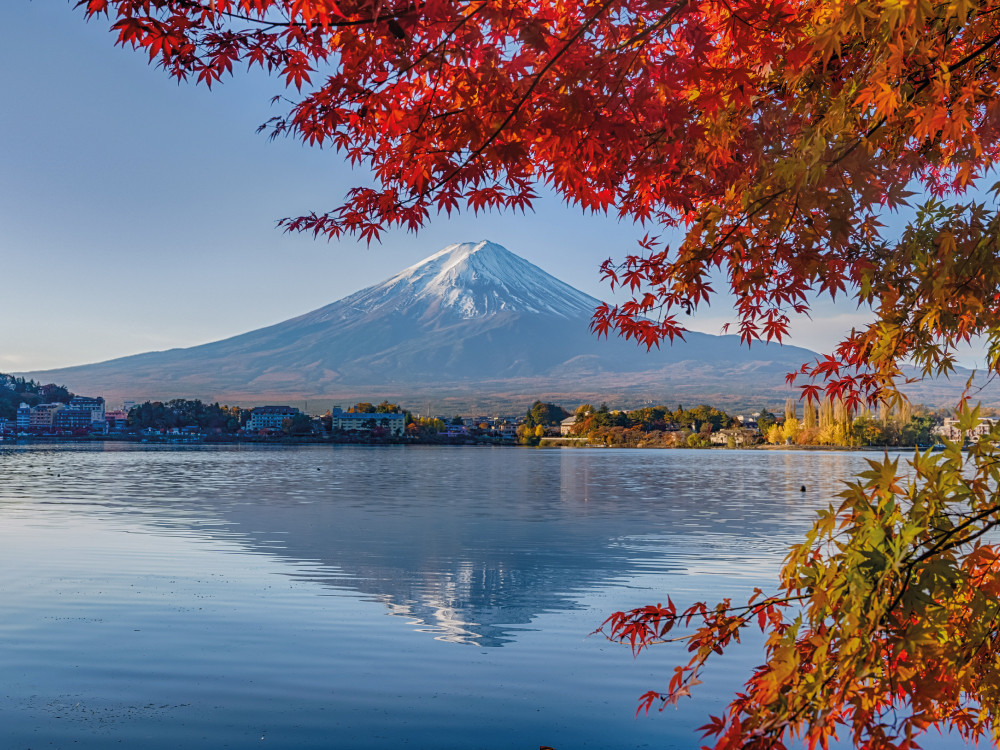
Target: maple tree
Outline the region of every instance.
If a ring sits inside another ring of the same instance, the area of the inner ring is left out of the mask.
[[[716,737],[715,749],[781,750],[800,738],[809,747],[826,747],[842,728],[857,747],[910,750],[927,728],[950,729],[971,743],[986,735],[1000,741],[1000,727],[993,722],[1000,713],[1000,550],[983,540],[999,523],[1000,426],[964,453],[961,442],[948,442],[944,452],[915,455],[910,478],[900,475],[898,461],[869,462],[870,468],[843,492],[841,506],[823,511],[803,542],[792,548],[781,571],[779,592],[768,597],[758,588],[745,606],[733,606],[728,599],[711,608],[700,602],[681,612],[671,602],[613,614],[601,628],[610,637],[630,644],[634,652],[671,639],[674,629],[694,626],[691,632],[673,639],[688,643],[690,662],[676,668],[665,692],[650,691],[643,697],[640,709],[673,704],[689,693],[707,659],[740,638],[742,630],[757,627],[766,634],[766,658],[722,717],[714,717],[701,729]],[[960,418],[963,429],[971,429],[978,422],[978,409],[964,408]]]
[[[682,316],[710,300],[712,273],[723,274],[733,295],[742,339],[782,340],[792,313],[807,312],[814,294],[851,298],[875,311],[874,322],[847,335],[833,353],[790,374],[810,400],[824,394],[848,405],[898,400],[902,362],[911,361],[926,375],[951,372],[957,346],[982,335],[991,371],[1000,371],[1000,219],[995,208],[969,188],[986,187],[999,146],[1000,3],[971,0],[108,0],[81,0],[86,17],[109,16],[119,43],[140,49],[172,76],[212,86],[241,65],[266,69],[284,81],[288,109],[261,129],[337,150],[370,169],[374,185],[353,189],[338,208],[282,220],[283,227],[332,239],[349,233],[374,241],[386,227],[420,228],[434,212],[527,209],[542,185],[585,210],[610,212],[653,227],[633,256],[604,264],[603,273],[629,300],[597,309],[593,327],[653,346],[683,335]],[[769,633],[769,660],[724,718],[709,727],[721,747],[778,747],[792,732],[822,743],[837,724],[847,724],[861,747],[904,747],[926,726],[945,723],[972,737],[986,730],[997,709],[995,552],[980,536],[998,520],[991,447],[980,443],[972,478],[963,478],[956,448],[942,460],[915,458],[916,481],[904,488],[885,464],[850,491],[839,514],[825,515],[788,561],[779,595],[736,609],[698,605],[682,619],[702,624],[689,636],[696,658],[665,693],[671,701],[690,685],[704,656],[723,647],[754,617]],[[619,614],[606,625],[610,634],[643,646],[665,636],[679,617],[672,606]],[[887,212],[899,212],[904,229],[886,229]],[[786,620],[783,605],[794,602],[803,619]],[[902,704],[912,713],[897,722],[885,718]]]

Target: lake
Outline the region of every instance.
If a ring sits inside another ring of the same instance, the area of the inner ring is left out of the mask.
[[[718,713],[761,654],[754,638],[710,667],[696,697],[674,709],[635,718],[638,697],[648,689],[665,687],[672,665],[686,661],[683,648],[664,645],[633,659],[628,649],[589,634],[613,611],[672,598],[677,603],[746,595],[756,584],[768,589],[786,550],[864,461],[864,455],[846,452],[527,449],[478,447],[250,446],[153,447],[109,443],[103,446],[37,445],[0,447],[0,748],[19,748],[400,748],[693,748],[710,711]]]

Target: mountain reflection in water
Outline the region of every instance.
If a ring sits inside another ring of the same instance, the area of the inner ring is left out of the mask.
[[[759,578],[762,566],[771,569],[813,516],[838,490],[837,477],[847,477],[862,464],[859,455],[722,451],[644,451],[326,446],[294,447],[194,447],[155,449],[109,444],[104,447],[18,447],[0,451],[0,513],[11,512],[19,502],[47,503],[53,511],[125,516],[151,526],[204,539],[224,539],[250,551],[289,562],[292,576],[383,603],[389,613],[442,640],[493,648],[509,644],[542,613],[575,609],[580,593],[648,574],[683,573],[732,561],[730,568]]]

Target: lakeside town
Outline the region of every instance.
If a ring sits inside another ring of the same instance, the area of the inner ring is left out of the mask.
[[[420,415],[391,402],[358,402],[345,408],[335,404],[318,416],[287,405],[268,405],[245,408],[189,399],[138,402],[129,400],[111,407],[102,396],[75,395],[63,386],[40,384],[0,373],[0,440],[117,440],[147,442],[299,442],[493,444],[546,446],[682,448],[780,446],[868,447],[928,447],[943,440],[973,442],[988,432],[1000,416],[983,413],[973,429],[963,432],[954,416],[917,407],[855,412],[839,402],[800,403],[788,398],[782,411],[765,409],[732,415],[709,405],[685,407],[647,406],[629,410],[582,404],[570,411],[557,404],[536,401],[524,414]]]

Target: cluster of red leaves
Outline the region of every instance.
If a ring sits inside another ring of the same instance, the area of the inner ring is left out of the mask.
[[[666,606],[661,604],[649,605],[625,612],[616,612],[609,616],[595,633],[599,633],[612,640],[627,643],[635,656],[650,646],[675,641],[685,641],[693,655],[686,665],[675,667],[666,693],[651,690],[641,697],[637,713],[648,712],[656,704],[661,711],[668,705],[675,705],[680,697],[690,696],[690,689],[701,682],[698,678],[700,670],[712,653],[722,654],[727,646],[740,640],[740,631],[755,621],[763,633],[768,629],[783,633],[789,627],[780,610],[801,597],[764,598],[761,589],[756,589],[746,607],[732,608],[730,599],[725,599],[710,609],[704,602],[697,602],[679,614],[670,598]],[[675,627],[690,628],[692,621],[696,621],[698,626],[693,634],[669,638]]]
[[[371,241],[389,226],[420,227],[432,212],[528,209],[541,183],[585,210],[613,212],[626,219],[681,230],[684,238],[672,248],[647,237],[640,253],[603,267],[607,280],[632,292],[632,300],[596,310],[594,330],[618,333],[650,347],[684,334],[676,312],[690,312],[710,299],[712,272],[727,274],[743,340],[781,340],[788,332],[789,314],[807,312],[812,294],[851,295],[877,309],[879,321],[849,337],[833,356],[798,372],[851,404],[891,390],[907,357],[934,373],[951,368],[953,347],[997,323],[999,289],[992,274],[982,279],[981,256],[996,257],[995,216],[961,204],[950,217],[926,218],[918,254],[884,238],[879,218],[886,209],[906,208],[907,186],[920,186],[935,197],[958,194],[989,170],[1000,144],[997,91],[1000,4],[960,0],[934,6],[920,0],[831,3],[819,0],[193,0],[80,0],[87,16],[109,15],[119,43],[142,49],[172,76],[213,85],[241,62],[271,71],[293,89],[290,111],[263,126],[272,135],[288,134],[318,146],[331,146],[371,169],[376,186],[354,189],[337,209],[284,220],[285,228],[333,238],[349,232]],[[816,396],[818,386],[806,384],[805,395]]]

